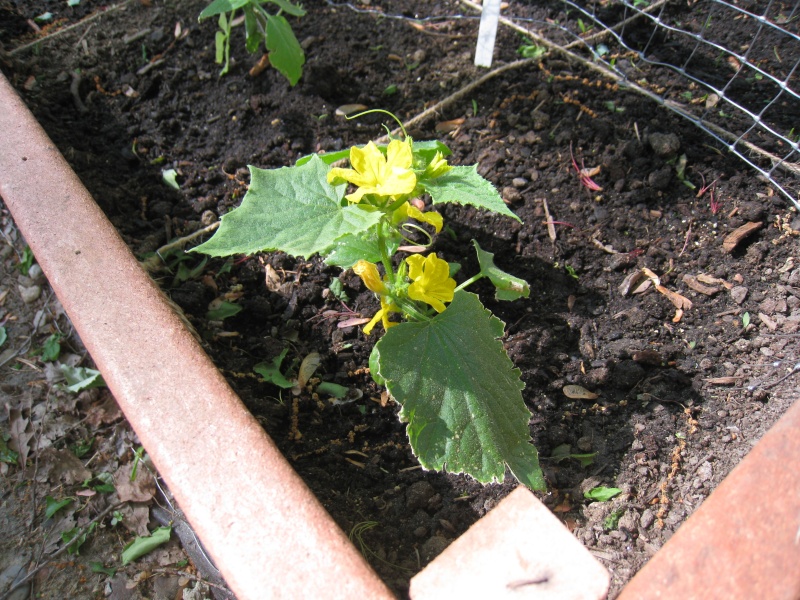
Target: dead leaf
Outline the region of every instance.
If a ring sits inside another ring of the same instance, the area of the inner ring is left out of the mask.
[[[728,290],[732,289],[733,285],[725,280],[708,275],[704,274],[699,274],[696,279],[701,283],[709,285],[721,285]]]
[[[148,502],[154,497],[156,490],[155,480],[149,470],[145,468],[141,461],[137,461],[136,477],[131,482],[131,477],[134,467],[134,462],[131,462],[119,468],[114,475],[114,485],[120,501],[125,502]]]
[[[622,296],[627,296],[633,294],[641,294],[652,286],[652,280],[646,274],[644,269],[640,269],[627,275],[618,289]]]
[[[551,242],[556,242],[556,232],[546,199],[542,198],[542,202],[543,208],[545,215],[548,233]]]
[[[321,358],[318,352],[310,352],[303,360],[298,371],[298,387],[303,388],[314,373],[321,363]]]
[[[105,390],[101,397],[101,401],[90,406],[87,411],[86,422],[93,427],[96,428],[102,425],[110,424],[122,418],[122,413],[116,401],[113,396],[109,391]]]
[[[439,133],[449,133],[456,130],[464,123],[465,119],[463,118],[459,118],[457,119],[451,120],[437,123],[435,127],[435,131]]]
[[[348,116],[354,113],[360,112],[366,110],[368,107],[362,104],[345,104],[337,108],[335,112],[336,116]]]
[[[149,505],[140,503],[129,503],[122,506],[119,510],[124,516],[122,523],[128,530],[140,536],[147,536],[151,534],[148,529],[149,517]]]
[[[11,438],[8,443],[9,448],[19,454],[19,465],[24,468],[30,451],[29,443],[33,436],[32,428],[30,424],[30,420],[22,415],[22,411],[18,409],[11,409],[8,404],[5,404],[8,416],[9,430]]]
[[[721,289],[708,286],[700,282],[698,278],[687,274],[685,274],[681,280],[690,288],[697,292],[707,296],[712,296],[718,293]]]
[[[672,291],[661,285],[657,285],[656,290],[666,296],[673,304],[677,309],[684,310],[688,310],[692,308],[692,302],[677,292]]]
[[[574,399],[593,400],[599,398],[598,394],[592,392],[578,385],[567,385],[562,388],[563,393],[569,398]]]
[[[53,484],[73,485],[82,482],[91,477],[91,473],[73,453],[67,450],[59,450],[48,448],[39,453],[37,479],[39,481],[48,481]]]
[[[732,252],[737,247],[739,243],[754,232],[761,228],[763,222],[750,222],[739,227],[725,237],[723,241],[723,250],[728,253]]]
[[[367,318],[351,318],[346,320],[341,321],[337,324],[337,328],[345,328],[364,324],[369,323],[371,319]]]

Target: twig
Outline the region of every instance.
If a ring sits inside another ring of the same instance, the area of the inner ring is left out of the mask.
[[[8,52],[8,56],[13,56],[39,44],[59,36],[78,27],[82,27],[100,17],[109,14],[114,11],[126,8],[129,3],[133,0],[124,0],[119,4],[106,8],[105,10],[96,12],[92,15],[85,18],[78,22],[58,30],[42,38],[37,39],[33,41],[18,47]]]
[[[45,560],[18,582],[12,583],[10,588],[0,597],[0,600],[8,600],[13,592],[20,587],[31,581],[46,565],[59,556],[65,551],[72,546],[73,542],[86,533],[91,526],[100,521],[106,516],[114,510],[123,506],[126,502],[119,502],[109,506],[83,527],[79,529],[75,536],[66,544],[58,550],[49,555]]]
[[[230,598],[234,598],[232,591],[226,587],[204,579],[196,575],[186,571],[163,568],[155,568],[150,570],[151,573],[183,577],[214,588],[224,593]]]
[[[538,63],[538,59],[522,59],[501,66],[485,74],[481,77],[463,87],[444,99],[404,123],[406,129],[415,126],[431,117],[446,107],[456,102],[491,79],[511,70],[528,66]],[[402,130],[397,128],[388,135],[384,136],[375,141],[378,143],[384,143],[388,141],[390,136],[398,135]]]

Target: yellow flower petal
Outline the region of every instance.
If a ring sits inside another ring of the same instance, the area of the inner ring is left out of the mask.
[[[349,182],[357,186],[357,190],[345,197],[351,202],[358,203],[365,194],[374,194],[380,196],[398,197],[413,192],[416,186],[416,176],[411,168],[413,157],[410,140],[403,142],[394,139],[387,148],[387,156],[384,156],[373,142],[369,142],[364,148],[352,147],[350,151],[350,162],[353,169],[333,168],[328,172],[327,178],[329,183]]]
[[[363,330],[366,335],[370,335],[373,328],[378,322],[382,322],[385,331],[389,329],[389,328],[398,324],[399,323],[389,321],[389,314],[393,312],[400,312],[398,308],[392,303],[387,301],[385,297],[381,295],[381,308],[373,317],[369,323],[365,326]]]
[[[436,233],[440,232],[443,226],[443,217],[438,212],[432,211],[423,213],[415,207],[413,205],[407,204],[407,216],[421,222],[427,223],[433,226]]]
[[[376,293],[383,294],[386,290],[376,265],[365,260],[359,260],[352,268],[355,273],[360,277],[368,289]]]
[[[424,302],[432,306],[438,313],[445,310],[444,302],[452,302],[456,285],[455,280],[449,277],[449,264],[432,253],[424,258],[419,255],[413,255],[406,260],[409,267],[409,276],[413,281],[408,290],[409,297],[415,300]]]

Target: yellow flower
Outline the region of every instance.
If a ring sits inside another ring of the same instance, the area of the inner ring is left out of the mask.
[[[432,179],[443,175],[453,168],[449,165],[441,152],[437,151],[434,157],[427,166],[424,174],[426,178]]]
[[[444,260],[437,258],[436,253],[432,253],[424,258],[420,255],[412,255],[406,259],[409,269],[409,276],[413,281],[408,290],[409,297],[415,300],[424,302],[431,305],[438,313],[445,310],[444,302],[451,302],[454,296],[454,290],[456,286],[455,280],[449,277],[449,264]]]
[[[443,226],[443,217],[438,212],[432,211],[423,213],[411,204],[406,203],[397,211],[404,211],[407,218],[412,218],[418,221],[430,224],[434,227],[436,233],[440,232]]]
[[[385,293],[386,289],[376,266],[376,265],[365,260],[359,260],[352,268],[355,273],[360,277],[368,289],[379,294]]]
[[[380,295],[381,309],[377,312],[369,323],[365,326],[363,332],[369,336],[373,328],[381,320],[385,331],[391,327],[398,324],[389,320],[389,314],[393,312],[401,312],[394,304],[387,300],[385,296]]]
[[[405,141],[393,140],[388,145],[386,158],[372,141],[363,148],[352,147],[350,151],[350,162],[353,169],[332,168],[327,175],[328,183],[349,182],[359,187],[355,191],[345,197],[352,203],[358,203],[365,194],[374,194],[380,196],[398,197],[413,192],[417,182],[416,175],[411,169],[413,158],[410,139]]]

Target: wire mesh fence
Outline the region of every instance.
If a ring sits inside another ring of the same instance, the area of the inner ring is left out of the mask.
[[[536,18],[512,16],[516,9],[529,7],[534,4],[520,0],[509,4],[503,22],[577,56],[626,87],[643,94],[694,123],[767,179],[800,209],[800,106],[800,0],[783,1],[733,0],[566,0],[541,4]],[[669,71],[668,85],[650,83],[655,70]],[[468,0],[461,4],[477,7]]]

